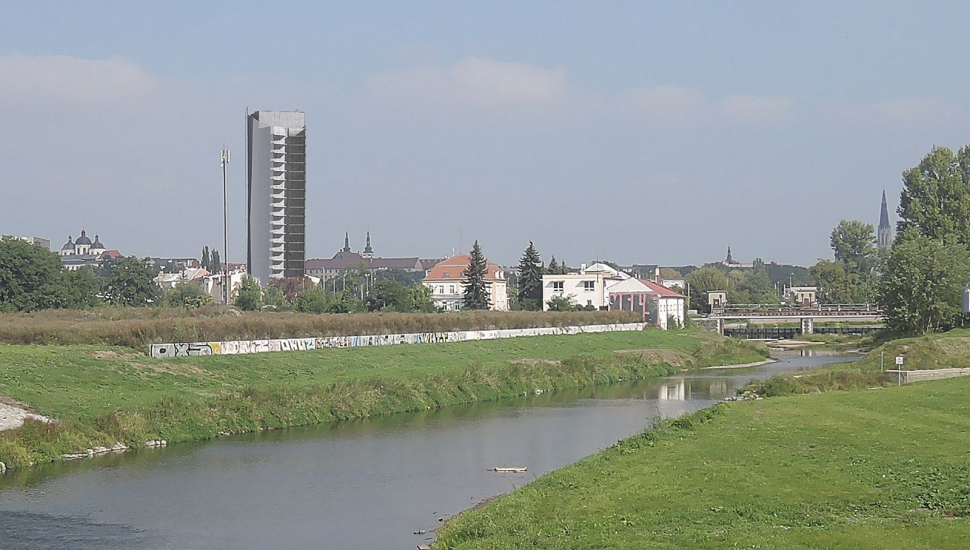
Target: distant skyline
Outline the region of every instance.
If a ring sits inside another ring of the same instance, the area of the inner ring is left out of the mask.
[[[345,230],[359,250],[369,229],[377,256],[443,257],[478,240],[491,261],[512,265],[532,239],[546,262],[553,255],[574,266],[600,258],[622,263],[697,264],[723,259],[729,244],[736,259],[808,265],[831,256],[829,233],[842,218],[878,224],[883,188],[895,223],[902,171],[913,166],[936,145],[957,149],[970,141],[970,72],[961,69],[960,56],[970,48],[965,26],[970,10],[967,2],[551,2],[274,2],[67,3],[37,1],[6,4],[0,34],[0,234],[37,235],[58,247],[83,228],[128,255],[198,256],[203,245],[222,248],[220,148],[228,146],[240,160],[245,158],[246,110],[303,110],[307,126],[307,257],[330,258],[341,246]],[[230,165],[230,261],[246,260],[245,167],[238,160]]]

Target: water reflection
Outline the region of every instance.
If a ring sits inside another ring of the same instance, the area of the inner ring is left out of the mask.
[[[786,357],[783,361],[755,369],[704,371],[658,380],[574,391],[337,424],[266,432],[35,468],[0,477],[0,538],[3,548],[378,548],[413,547],[431,535],[412,535],[413,530],[430,531],[439,525],[437,518],[450,515],[604,448],[661,420],[705,407],[729,395],[750,380],[840,360],[836,358]],[[501,475],[486,471],[496,466],[528,466],[527,474]]]

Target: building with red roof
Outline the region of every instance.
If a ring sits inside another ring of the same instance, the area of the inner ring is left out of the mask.
[[[459,254],[441,261],[436,264],[428,270],[423,282],[431,291],[432,297],[436,307],[446,311],[457,311],[462,309],[464,301],[463,295],[465,278],[464,273],[470,265],[470,256],[466,254]],[[505,311],[509,309],[508,284],[505,274],[501,267],[494,263],[487,262],[485,283],[489,296],[490,309],[496,311]]]

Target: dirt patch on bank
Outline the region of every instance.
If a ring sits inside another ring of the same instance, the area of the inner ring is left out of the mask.
[[[30,418],[43,422],[50,422],[49,418],[30,412],[16,401],[5,396],[0,396],[0,431],[18,428],[24,423],[25,419]]]
[[[531,366],[547,365],[552,366],[560,366],[562,361],[531,358],[523,358],[519,359],[511,360],[510,363]]]
[[[685,367],[691,364],[692,358],[688,355],[684,353],[668,349],[637,349],[633,350],[617,350],[616,353],[625,355],[629,354],[636,355],[645,360],[650,362],[663,363],[676,367]]]
[[[168,374],[186,376],[199,376],[206,377],[209,373],[195,365],[185,364],[174,364],[164,361],[150,363],[132,362],[128,364],[140,370],[147,370],[157,374]]]

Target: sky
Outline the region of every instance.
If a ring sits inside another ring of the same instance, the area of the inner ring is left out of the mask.
[[[245,110],[302,110],[307,120],[307,257],[331,257],[342,245],[345,230],[357,251],[369,230],[377,256],[443,257],[467,249],[476,238],[491,261],[512,266],[531,239],[545,261],[552,255],[574,266],[601,258],[624,264],[696,265],[722,259],[730,245],[735,259],[810,265],[831,255],[828,233],[843,218],[877,224],[882,190],[896,208],[904,172],[936,146],[958,148],[970,142],[970,74],[963,61],[970,48],[970,2],[947,1],[521,2],[413,1],[405,2],[5,2],[0,35],[0,233],[49,237],[55,250],[83,228],[126,255],[197,257],[203,245],[222,248],[220,148],[227,146],[234,152],[229,168],[230,261],[245,261]]]

